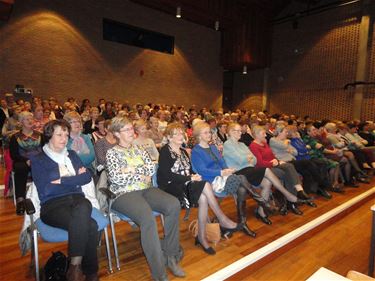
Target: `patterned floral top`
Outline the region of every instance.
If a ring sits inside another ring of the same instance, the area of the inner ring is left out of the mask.
[[[13,134],[10,140],[10,145],[9,145],[11,156],[13,161],[27,161],[33,156],[37,155],[41,150],[41,145],[42,141],[40,132],[33,131],[31,135],[25,135],[20,131],[14,134]]]
[[[177,174],[185,176],[190,176],[191,172],[191,167],[190,160],[186,152],[181,149],[181,151],[180,155],[173,151],[171,147],[168,144],[167,148],[168,147],[171,157],[175,161],[171,169],[171,172]]]
[[[148,178],[154,174],[155,170],[155,166],[148,153],[139,146],[133,145],[128,148],[123,148],[118,145],[107,151],[106,158],[106,167],[110,186],[110,190],[118,196],[125,193],[138,190],[146,189],[151,187],[151,182]],[[127,168],[135,168],[135,173],[124,171]]]

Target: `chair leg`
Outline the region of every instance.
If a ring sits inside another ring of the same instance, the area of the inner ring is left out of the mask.
[[[34,229],[33,232],[33,249],[34,255],[35,273],[35,277],[36,281],[40,281],[39,263],[38,246],[38,236],[37,229]]]
[[[16,200],[15,185],[15,176],[13,170],[11,173],[12,188],[13,202],[16,207]]]
[[[115,229],[113,219],[113,214],[111,213],[110,212],[109,217],[110,223],[112,235],[112,238],[114,250],[116,263],[117,270],[120,270],[119,254],[118,253],[117,243]]]
[[[106,249],[108,264],[108,269],[110,273],[113,273],[112,262],[111,254],[110,249],[109,243],[108,232],[107,227],[104,228],[104,233],[105,239]]]
[[[191,211],[190,208],[187,208],[185,212],[185,214],[183,218],[183,221],[188,221],[189,220],[190,212]]]

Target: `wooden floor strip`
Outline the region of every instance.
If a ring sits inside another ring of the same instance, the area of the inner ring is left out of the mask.
[[[285,245],[290,243],[304,234],[308,232],[338,215],[354,205],[375,194],[375,186],[369,190],[344,203],[341,205],[298,228],[292,231],[276,240],[261,248],[241,259],[229,265],[209,276],[203,279],[203,281],[219,280],[223,280],[228,278],[245,268],[253,264],[259,260],[271,254]]]

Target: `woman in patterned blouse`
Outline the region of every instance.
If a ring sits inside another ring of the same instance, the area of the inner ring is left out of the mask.
[[[30,171],[30,157],[37,154],[41,151],[41,134],[37,131],[33,130],[33,114],[26,111],[24,111],[19,114],[18,119],[22,126],[22,129],[18,132],[12,135],[9,146],[10,150],[10,154],[13,161],[13,167],[15,182],[15,191],[17,200],[16,209],[17,215],[23,215],[25,210],[24,201],[26,194],[26,187],[28,175]]]
[[[107,152],[106,158],[108,177],[110,184],[110,190],[116,194],[117,198],[113,205],[113,209],[124,214],[134,221],[141,228],[141,243],[154,280],[168,280],[166,272],[165,265],[170,269],[175,276],[184,277],[185,273],[178,264],[180,258],[179,253],[180,249],[179,242],[179,222],[180,206],[178,200],[174,197],[157,188],[151,187],[151,177],[155,171],[155,165],[152,161],[148,153],[140,147],[132,144],[134,137],[134,129],[130,120],[124,117],[114,117],[110,126],[110,130],[118,140],[118,144]],[[162,213],[165,221],[164,230],[165,235],[163,240],[159,240],[156,222],[152,211],[156,211]]]

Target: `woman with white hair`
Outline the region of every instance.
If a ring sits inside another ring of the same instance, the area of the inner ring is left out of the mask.
[[[261,195],[265,200],[269,200],[272,186],[273,186],[283,194],[289,201],[297,201],[297,197],[286,190],[280,181],[270,168],[254,168],[257,162],[256,158],[246,145],[240,141],[241,131],[241,126],[237,123],[230,123],[228,126],[228,139],[224,144],[223,156],[225,161],[230,168],[234,168],[236,174],[245,176],[249,183],[261,189]],[[268,215],[260,204],[255,211],[256,218],[269,225],[273,223],[268,219]],[[237,203],[238,207],[242,207],[240,202]]]
[[[266,132],[264,127],[260,126],[254,126],[252,129],[255,140],[251,143],[249,148],[256,158],[257,160],[256,167],[263,167],[270,168],[279,178],[283,180],[288,191],[293,194],[297,196],[297,198],[305,200],[306,203],[310,204],[311,198],[306,195],[303,188],[301,181],[298,174],[293,165],[284,161],[277,159],[271,149],[267,143],[266,138]],[[302,211],[298,209],[297,205],[292,201],[287,202],[287,207],[294,213],[298,215],[303,215]]]
[[[347,159],[350,164],[350,165],[354,172],[354,176],[357,181],[365,183],[369,183],[368,177],[366,175],[360,168],[355,158],[354,154],[350,151],[349,150],[345,142],[341,137],[341,136],[337,134],[338,129],[336,124],[332,122],[328,122],[324,127],[326,129],[327,133],[326,138],[330,143],[333,147],[341,151],[343,156]],[[351,181],[353,180],[350,173],[349,169],[346,173],[346,177],[347,181]]]
[[[13,161],[13,167],[15,182],[15,191],[17,204],[16,205],[16,215],[23,215],[25,210],[24,201],[26,194],[26,186],[28,175],[30,171],[30,158],[40,152],[41,150],[42,137],[40,132],[33,130],[33,114],[26,111],[24,111],[19,114],[18,119],[21,124],[22,128],[20,131],[12,135],[9,146],[11,157]]]
[[[302,175],[303,179],[303,185],[305,190],[309,193],[314,192],[322,195],[329,200],[331,197],[329,193],[326,190],[331,188],[331,185],[327,178],[322,176],[320,173],[319,168],[314,162],[308,159],[301,159],[297,160],[298,151],[295,147],[291,145],[291,140],[288,138],[289,128],[282,124],[278,124],[275,129],[275,137],[270,139],[270,146],[277,159],[283,161],[293,164],[298,173]]]

